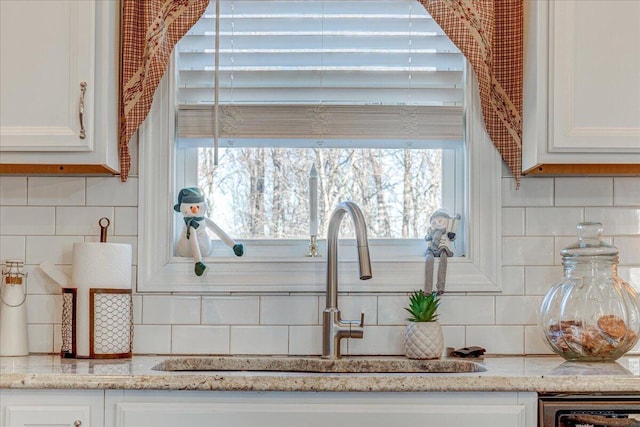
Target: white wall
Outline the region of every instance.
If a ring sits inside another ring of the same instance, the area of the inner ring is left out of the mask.
[[[549,352],[537,335],[536,310],[542,296],[551,284],[562,276],[559,251],[575,240],[575,224],[583,220],[601,221],[604,225],[606,238],[621,250],[619,275],[640,290],[640,177],[607,177],[523,178],[520,191],[515,190],[512,178],[504,177],[502,182],[503,204],[503,289],[501,293],[468,295],[462,294],[444,295],[440,312],[447,346],[482,345],[492,354],[536,354]],[[98,240],[98,218],[105,216],[112,218],[110,241],[132,244],[136,254],[137,230],[138,179],[133,177],[123,185],[117,177],[0,177],[0,262],[9,259],[24,259],[29,273],[27,302],[30,352],[58,353],[60,346],[61,297],[58,289],[36,266],[46,259],[62,266],[70,273],[72,242]],[[240,354],[244,353],[289,354],[320,354],[320,316],[325,297],[321,294],[223,295],[134,295],[135,327],[133,352],[171,354],[196,353]],[[364,310],[367,322],[364,339],[349,341],[342,351],[346,354],[400,354],[405,314],[406,294],[384,294],[341,295],[340,305],[345,318],[355,318]]]

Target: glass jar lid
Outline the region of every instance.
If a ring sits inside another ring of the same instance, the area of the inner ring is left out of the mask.
[[[601,256],[608,257],[617,256],[619,252],[616,247],[602,241],[601,236],[603,229],[601,222],[582,222],[577,224],[577,233],[579,241],[565,248],[560,252],[563,258],[574,258],[583,256],[588,257],[596,257]]]

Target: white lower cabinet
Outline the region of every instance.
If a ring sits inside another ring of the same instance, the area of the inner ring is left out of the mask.
[[[104,391],[100,390],[13,390],[1,389],[0,394],[1,413],[0,418],[0,427],[104,427]]]
[[[537,394],[532,393],[354,393],[316,392],[210,392],[182,391],[116,391],[106,390],[105,426],[118,427],[229,427],[348,427],[405,427],[420,425],[443,427],[489,426],[496,427],[535,427]]]
[[[0,427],[231,427],[413,427],[417,425],[440,427],[490,426],[495,427],[536,427],[537,413],[537,393],[495,392],[398,393],[282,392],[237,392],[122,390],[14,390],[1,389],[0,394]]]

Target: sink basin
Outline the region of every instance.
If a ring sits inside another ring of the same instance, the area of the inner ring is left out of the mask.
[[[151,369],[161,371],[271,371],[294,372],[339,373],[465,373],[486,371],[485,367],[474,361],[459,359],[420,360],[409,359],[402,357],[344,357],[340,359],[323,359],[319,357],[255,356],[213,356],[209,357],[191,357],[169,358],[156,365]]]

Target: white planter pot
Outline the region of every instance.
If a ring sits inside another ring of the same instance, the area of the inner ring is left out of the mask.
[[[441,325],[437,322],[408,322],[405,332],[404,347],[406,357],[413,359],[439,359],[442,355],[444,348],[444,340]]]

